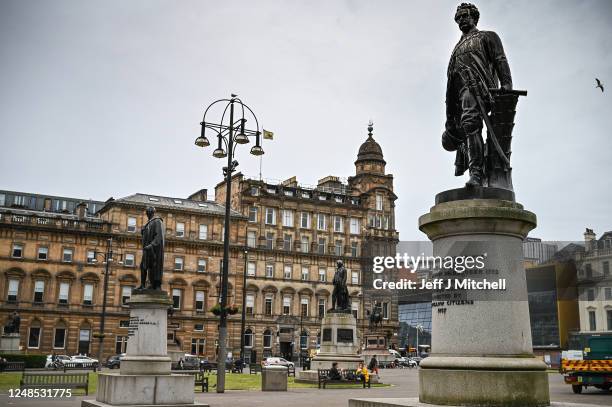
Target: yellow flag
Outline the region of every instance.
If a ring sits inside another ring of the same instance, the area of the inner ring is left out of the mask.
[[[263,129],[263,137],[264,139],[273,140],[274,133],[270,131]]]

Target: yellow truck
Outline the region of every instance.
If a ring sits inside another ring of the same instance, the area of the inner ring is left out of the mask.
[[[586,346],[583,351],[573,351],[563,352],[560,370],[560,373],[564,375],[564,380],[566,384],[570,384],[574,393],[578,394],[582,393],[582,389],[591,386],[609,391],[612,387],[612,336],[605,336],[593,335],[586,338]]]

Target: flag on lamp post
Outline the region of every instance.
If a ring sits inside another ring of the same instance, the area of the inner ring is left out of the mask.
[[[274,133],[271,131],[270,131],[263,129],[263,139],[273,140]]]

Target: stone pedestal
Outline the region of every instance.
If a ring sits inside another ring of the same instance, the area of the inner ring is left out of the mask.
[[[288,369],[284,366],[267,366],[262,369],[262,391],[287,391],[288,383]]]
[[[438,196],[434,207],[419,219],[419,228],[433,241],[433,256],[484,256],[484,267],[458,273],[454,270],[437,273],[434,277],[443,278],[445,288],[447,280],[505,281],[505,290],[442,290],[433,294],[432,315],[432,355],[421,362],[419,374],[419,398],[421,402],[440,405],[487,406],[549,406],[549,391],[546,364],[533,357],[526,283],[523,262],[522,243],[528,232],[536,226],[536,216],[512,200],[494,199],[462,199],[445,201],[444,197],[456,195],[444,193]]]
[[[128,342],[125,356],[121,360],[120,373],[99,373],[96,401],[82,401],[82,407],[97,406],[204,406],[194,403],[194,379],[192,375],[171,374],[171,360],[167,353],[167,311],[171,303],[166,292],[155,290],[134,290],[130,300],[130,324],[128,330]]]
[[[0,338],[0,354],[17,354],[21,353],[20,348],[20,335],[17,333],[13,334],[3,334]]]
[[[319,354],[313,357],[311,364],[311,369],[316,371],[318,369],[330,369],[333,362],[338,362],[338,369],[356,369],[362,360],[358,355],[358,343],[357,336],[356,321],[352,313],[344,313],[331,311],[322,319],[321,328],[321,345]]]

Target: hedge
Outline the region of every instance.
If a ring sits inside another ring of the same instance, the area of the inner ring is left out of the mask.
[[[4,358],[8,361],[25,362],[25,368],[44,368],[45,366],[47,357],[44,355],[15,354],[0,354],[0,357]]]

